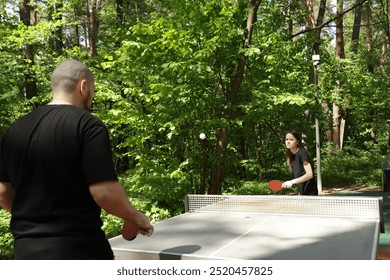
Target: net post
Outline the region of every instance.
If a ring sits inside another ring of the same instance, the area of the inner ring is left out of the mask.
[[[184,199],[184,202],[185,212],[189,212],[189,195],[186,195]]]
[[[383,199],[381,196],[378,200],[380,216],[379,219],[380,217],[380,229],[381,233],[385,233],[384,217],[384,213],[383,208],[384,207],[383,203]]]

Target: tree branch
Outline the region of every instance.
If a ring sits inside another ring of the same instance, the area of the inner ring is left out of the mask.
[[[339,18],[345,16],[343,15],[353,10],[359,6],[364,4],[364,3],[368,1],[369,0],[363,0],[358,3],[352,6],[344,11],[339,15],[314,28],[310,29],[306,29],[290,36],[289,39],[291,39],[302,34],[304,34],[308,32],[316,30],[321,29],[326,26],[330,23],[338,19]]]

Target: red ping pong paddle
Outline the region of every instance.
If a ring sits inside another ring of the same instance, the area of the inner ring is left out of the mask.
[[[130,241],[134,240],[137,236],[139,232],[137,225],[132,222],[128,221],[124,221],[122,228],[122,237],[126,240]]]
[[[279,180],[271,180],[268,185],[269,189],[273,190],[274,191],[278,191],[282,190],[282,186],[283,182]]]

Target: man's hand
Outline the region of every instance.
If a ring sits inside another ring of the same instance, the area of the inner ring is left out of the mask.
[[[137,223],[140,233],[140,234],[145,235],[149,237],[153,234],[154,230],[154,228],[152,224],[150,222],[147,216],[143,213],[138,211]]]

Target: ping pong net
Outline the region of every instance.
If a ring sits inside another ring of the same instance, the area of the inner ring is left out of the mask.
[[[186,212],[210,212],[233,213],[254,213],[274,215],[289,215],[312,216],[337,217],[363,219],[373,219],[380,222],[381,232],[384,232],[383,209],[383,197],[377,197],[329,196],[282,196],[260,195],[186,195]]]

